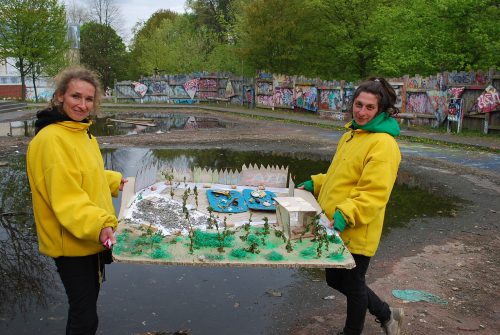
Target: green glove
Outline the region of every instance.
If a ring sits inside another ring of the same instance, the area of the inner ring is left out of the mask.
[[[336,210],[333,216],[334,222],[334,229],[342,233],[347,225],[347,223],[343,216],[339,210]]]
[[[308,181],[303,182],[297,185],[297,188],[303,186],[305,190],[311,192],[309,193],[314,193],[314,184],[312,180],[308,180]]]

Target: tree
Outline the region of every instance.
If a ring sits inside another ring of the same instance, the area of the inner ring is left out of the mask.
[[[400,76],[404,74],[414,74],[429,75],[444,71],[458,70],[485,69],[499,66],[500,43],[498,39],[500,28],[497,23],[499,15],[499,8],[497,2],[493,0],[416,0],[411,2],[400,1],[392,7],[375,14],[376,20],[375,28],[382,37],[375,60],[376,71],[389,76]]]
[[[119,7],[116,5],[115,0],[90,0],[89,3],[89,15],[92,21],[104,25],[113,26],[117,25],[121,23],[121,15]]]
[[[122,30],[123,24],[123,18],[121,14],[120,8],[117,4],[117,0],[88,0],[88,8],[90,20],[91,21],[104,25],[110,26],[111,27],[122,36],[128,35],[128,33]]]
[[[204,26],[216,33],[220,42],[225,42],[230,41],[235,38],[232,33],[232,29],[235,22],[234,5],[239,0],[187,0],[186,6],[192,10],[195,18],[196,24]]]
[[[309,3],[299,0],[256,0],[245,6],[242,14],[238,19],[237,29],[238,37],[237,45],[241,55],[247,65],[256,70],[262,70],[287,74],[306,74],[308,64],[311,60],[314,47],[315,33],[313,25],[309,23],[315,8]]]
[[[133,33],[134,33],[134,37],[132,43],[133,46],[133,41],[137,38],[146,38],[152,34],[154,30],[160,27],[161,23],[165,20],[169,20],[174,21],[179,15],[179,14],[169,10],[161,9],[152,14],[152,16],[145,22],[139,22],[135,25]]]
[[[389,6],[391,1],[386,0],[374,1],[354,0],[350,1],[340,0],[319,0],[318,4],[319,14],[316,27],[321,38],[321,46],[330,51],[329,63],[323,65],[321,71],[330,77],[354,80],[366,78],[371,72],[381,37],[378,31],[374,27],[374,14],[378,9],[382,12]]]
[[[176,13],[168,10],[158,10],[145,22],[137,22],[133,30],[133,36],[130,47],[130,62],[135,64],[129,68],[129,74],[131,78],[136,78],[143,74],[146,74],[139,65],[143,57],[147,57],[150,51],[145,48],[144,42],[151,38],[151,37],[160,26],[164,20],[168,20],[173,21],[180,15]]]
[[[73,24],[81,25],[91,20],[90,13],[87,9],[82,6],[78,5],[74,0],[70,2],[69,2],[66,8],[67,18],[68,23]]]
[[[104,87],[113,86],[115,79],[119,80],[122,79],[127,67],[127,56],[125,46],[122,40],[117,34],[114,29],[109,26],[93,22],[85,23],[81,28],[81,62],[97,72],[100,76],[103,83]]]
[[[62,58],[64,53],[68,49],[65,41],[66,31],[64,6],[59,4],[57,0],[47,0],[43,1],[31,0],[3,0],[0,4],[0,59],[14,59],[13,66],[19,70],[21,78],[22,90],[22,99],[24,100],[26,95],[25,88],[26,75],[32,73],[33,81],[42,72],[57,65]]]
[[[210,39],[210,33],[203,28],[196,28],[190,20],[188,16],[183,15],[173,19],[164,19],[157,28],[152,30],[148,35],[138,35],[134,41],[134,64],[141,74],[149,75],[155,73],[156,70],[161,70],[167,73],[185,73],[202,70],[207,54],[204,48],[206,45],[206,39]]]

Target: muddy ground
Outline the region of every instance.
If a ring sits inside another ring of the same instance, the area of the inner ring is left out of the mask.
[[[400,182],[416,184],[431,191],[446,195],[452,195],[462,199],[460,208],[453,217],[417,218],[404,228],[393,229],[380,246],[376,256],[372,259],[367,278],[370,287],[393,306],[404,307],[406,315],[403,334],[500,334],[500,274],[499,270],[500,248],[499,230],[500,226],[500,175],[454,165],[443,160],[417,159],[408,155],[403,157],[400,169]],[[258,150],[275,153],[294,153],[310,157],[332,157],[340,133],[313,127],[241,117],[236,115],[203,112],[203,116],[212,115],[226,123],[226,128],[187,130],[175,130],[161,134],[103,137],[99,139],[102,148],[117,148],[126,146],[168,148],[234,148],[240,150]],[[323,285],[317,285],[321,278],[313,278],[299,287],[294,288],[288,296],[284,296],[281,311],[273,316],[273,325],[268,334],[334,334],[342,328],[345,315],[345,299],[338,293]],[[419,302],[406,303],[391,296],[392,289],[410,289],[425,290],[447,300],[447,305]],[[18,151],[25,152],[29,138],[2,137],[0,141],[0,161],[7,152]],[[364,334],[382,334],[381,327],[367,314]],[[183,110],[182,112],[201,116],[201,112]],[[322,300],[327,295],[334,295],[332,300]]]

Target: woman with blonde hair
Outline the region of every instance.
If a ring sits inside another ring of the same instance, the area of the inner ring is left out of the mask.
[[[89,117],[98,110],[102,92],[97,76],[93,72],[81,67],[72,67],[61,72],[56,78],[56,89],[48,108],[38,112],[35,127],[36,134],[29,145],[27,155],[27,172],[32,195],[32,200],[40,252],[54,259],[68,298],[69,307],[66,334],[95,334],[98,327],[97,300],[101,284],[104,278],[104,265],[112,262],[110,248],[116,241],[113,233],[118,224],[111,197],[117,196],[126,181],[119,172],[105,170],[101,153],[95,137],[90,134],[89,129],[91,122]]]

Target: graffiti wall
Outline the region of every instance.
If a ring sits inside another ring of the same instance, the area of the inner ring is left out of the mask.
[[[273,93],[273,89],[272,82],[270,81],[258,81],[256,84],[256,94],[259,95],[272,95]]]
[[[280,87],[276,87],[273,96],[274,107],[289,108],[293,108],[293,88]]]
[[[341,81],[326,81],[301,77],[260,73],[254,79],[222,74],[195,73],[159,76],[143,79],[138,82],[148,88],[143,97],[135,91],[132,82],[118,82],[115,89],[117,101],[126,101],[184,103],[194,103],[198,101],[226,101],[232,104],[249,107],[257,106],[273,108],[300,108],[313,111],[347,112],[352,102],[352,97],[355,90],[354,84]],[[465,115],[473,111],[479,111],[479,102],[493,106],[485,100],[497,97],[488,93],[478,100],[486,87],[494,79],[495,70],[486,73],[478,72],[446,72],[427,77],[419,76],[389,79],[397,95],[396,106],[406,113],[433,115],[440,124],[446,119],[448,112],[448,99],[447,90],[451,87],[465,87],[461,107]],[[41,97],[51,94],[41,91]]]
[[[294,106],[300,108],[312,111],[317,111],[317,88],[313,86],[296,85],[294,91]]]
[[[348,86],[350,87],[345,87],[343,91],[344,96],[343,97],[343,110],[344,112],[348,112],[349,111],[351,104],[352,106],[354,92],[355,90],[353,86]]]
[[[242,105],[244,100],[243,83],[248,85],[249,79],[241,78],[232,80],[230,77],[222,75],[219,77],[212,75],[203,77],[204,74],[196,73],[197,74],[185,75],[181,74],[149,77],[136,82],[125,81],[115,84],[115,96],[118,101],[131,101],[147,103],[153,103],[158,102],[191,104],[212,99],[221,99],[228,100],[232,103]],[[138,93],[136,88],[142,85],[146,86],[146,90]]]
[[[438,123],[442,123],[445,119],[448,113],[448,104],[447,106],[448,93],[445,91],[431,90],[426,92],[430,103],[436,117]]]
[[[447,82],[446,84],[451,86],[456,85],[460,86],[461,85],[471,85],[482,86],[486,85],[491,82],[491,78],[488,73],[484,73],[480,71],[476,72],[458,72],[454,71],[454,72],[447,73]]]
[[[50,87],[37,87],[37,91],[38,101],[40,102],[44,102],[44,101],[48,102],[52,97],[54,92],[54,88]],[[32,87],[26,87],[26,100],[31,101],[36,101],[35,92],[34,88]]]
[[[414,77],[407,79],[407,89],[419,89],[440,90],[444,90],[446,85],[445,78],[442,73],[435,76],[423,77],[418,75]]]
[[[256,95],[256,104],[264,107],[274,107],[273,100],[273,96],[271,95]]]
[[[407,95],[406,109],[406,113],[429,114],[434,114],[433,110],[426,92],[409,92]]]
[[[324,110],[339,111],[343,111],[343,93],[341,89],[320,89],[319,100],[319,109]]]

